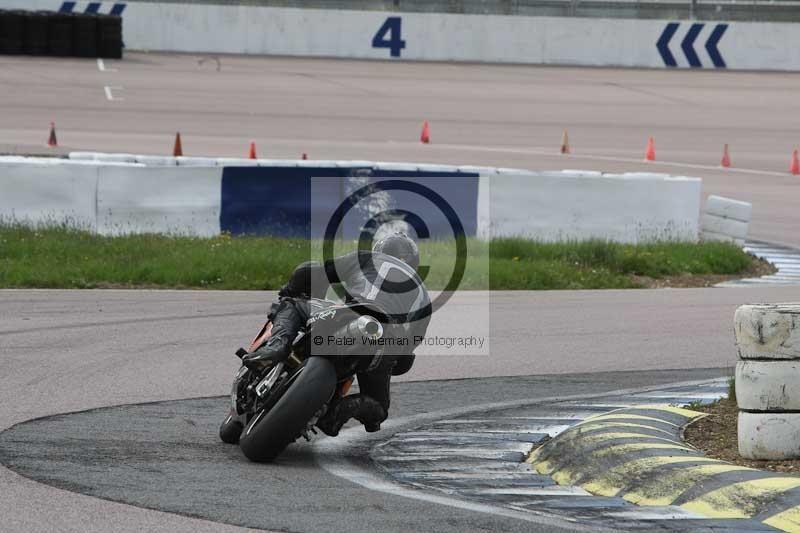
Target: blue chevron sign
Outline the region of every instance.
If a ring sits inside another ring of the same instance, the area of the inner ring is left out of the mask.
[[[89,2],[86,6],[84,13],[96,14],[100,12],[102,2]],[[73,1],[64,1],[60,7],[59,12],[64,13],[72,13],[75,9],[77,2]],[[126,3],[114,3],[109,11],[109,15],[114,15],[121,16],[126,7]]]
[[[694,47],[697,39],[706,24],[702,23],[692,23],[680,43],[680,47],[690,67],[700,69],[703,65]],[[726,63],[718,49],[719,43],[728,27],[724,22],[715,25],[705,41],[705,49],[714,67],[719,68],[726,68]],[[680,27],[680,23],[672,22],[665,26],[656,43],[656,47],[666,67],[677,67],[678,63],[669,47],[670,42]]]

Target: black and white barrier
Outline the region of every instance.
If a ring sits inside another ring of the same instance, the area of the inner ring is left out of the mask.
[[[759,304],[741,306],[736,311],[734,321],[739,360],[736,367],[736,396],[739,409],[738,426],[738,443],[740,455],[748,459],[771,460],[800,459],[800,304]]]
[[[122,58],[122,19],[119,15],[98,13],[90,11],[79,13],[48,11],[34,11],[21,9],[11,10],[0,9],[0,54],[11,55],[20,54],[33,55],[115,58]]]

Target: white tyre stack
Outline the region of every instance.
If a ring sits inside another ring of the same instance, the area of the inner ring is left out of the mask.
[[[748,203],[713,195],[708,197],[701,219],[701,236],[704,241],[724,241],[743,246],[748,233],[752,212],[752,205]]]
[[[735,334],[740,361],[736,368],[736,396],[739,409],[738,426],[738,443],[740,456],[748,459],[779,460],[800,458],[800,304],[762,304],[740,306],[735,313]]]

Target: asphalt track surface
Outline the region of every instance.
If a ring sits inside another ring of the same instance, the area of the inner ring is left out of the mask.
[[[422,381],[397,384],[392,416],[507,400],[598,392],[726,375],[735,359],[730,323],[736,305],[744,302],[799,299],[800,288],[774,287],[768,288],[497,293],[493,298],[491,358],[422,357],[409,378]],[[116,405],[225,395],[236,364],[232,351],[252,336],[264,315],[271,293],[195,291],[66,291],[0,290],[0,430],[33,418]],[[278,468],[260,467],[252,471],[264,476],[263,489],[277,516],[302,504],[303,498],[313,497],[318,510],[328,505],[328,514],[292,514],[300,531],[317,530],[321,520],[337,521],[368,512],[363,502],[374,504],[375,518],[392,515],[436,517],[443,530],[476,528],[489,523],[498,529],[512,528],[485,516],[453,508],[434,510],[430,505],[367,491],[319,470],[301,446]],[[76,530],[218,531],[221,526],[211,522],[124,505],[47,487],[0,467],[0,513],[3,529],[19,531]],[[218,450],[230,459],[235,451],[217,446],[214,435],[204,431],[197,450],[207,443],[206,456]],[[250,511],[242,508],[225,521],[241,524]],[[255,525],[285,527],[276,520]],[[213,427],[213,415],[200,425]],[[288,496],[276,499],[271,488]]]
[[[613,171],[645,170],[702,177],[706,194],[714,193],[753,202],[754,212],[750,238],[799,246],[800,178],[788,175],[789,159],[800,138],[798,89],[800,74],[680,70],[639,70],[359,61],[315,59],[128,53],[123,61],[105,61],[103,72],[93,60],[0,57],[0,151],[42,152],[50,120],[56,122],[62,149],[170,154],[175,131],[181,131],[186,156],[246,156],[249,140],[256,140],[260,157],[297,158],[305,151],[313,159],[357,159],[487,165],[539,170],[573,168]],[[643,163],[646,140],[655,136],[658,164]],[[568,128],[574,155],[566,158],[558,154],[563,129]],[[421,145],[418,141],[422,120],[431,122],[432,145]],[[723,143],[729,143],[734,170],[719,169]]]
[[[121,62],[106,61],[103,72],[93,60],[0,57],[0,151],[43,152],[49,121],[56,121],[62,152],[69,149],[168,154],[175,131],[181,130],[186,155],[243,156],[250,140],[256,140],[261,157],[294,158],[306,151],[312,159],[360,159],[484,165],[537,169],[648,170],[703,177],[705,192],[754,202],[751,238],[800,246],[799,178],[786,174],[789,156],[798,138],[796,93],[800,78],[795,74],[625,70],[370,62],[284,58],[220,57],[131,53]],[[730,320],[737,305],[748,302],[798,300],[800,287],[495,294],[492,298],[492,357],[421,358],[409,379],[422,381],[397,385],[393,416],[450,406],[525,397],[594,392],[724,375],[735,359]],[[270,294],[156,291],[0,291],[0,429],[37,417],[123,404],[225,395],[235,364],[231,352],[251,337],[265,311]],[[0,467],[0,529],[14,531],[82,530],[225,531],[215,522],[109,502],[42,485]],[[297,531],[317,530],[323,521],[364,516],[382,520],[394,513],[411,517],[431,516],[455,530],[482,527],[489,518],[464,511],[436,509],[367,491],[318,470],[301,446],[279,470],[258,469],[267,479],[264,491],[277,487],[296,498],[319,497],[330,513],[297,521]],[[642,163],[645,141],[655,135],[659,164]],[[574,154],[568,158],[557,154],[562,130],[568,127]],[[417,142],[422,119],[431,121],[433,144],[425,146]],[[734,170],[717,167],[723,143],[730,143]],[[270,498],[279,515],[298,502]]]
[[[219,397],[130,405],[40,419],[20,425],[0,435],[0,461],[14,471],[56,487],[114,501],[231,524],[275,531],[347,531],[369,533],[376,531],[448,531],[571,531],[576,525],[552,520],[532,521],[443,505],[422,497],[418,499],[400,497],[355,484],[317,466],[321,463],[353,463],[353,467],[376,472],[368,457],[372,446],[389,438],[397,427],[370,436],[355,427],[356,437],[365,437],[331,450],[301,442],[292,445],[273,465],[256,465],[246,461],[238,447],[220,443],[215,433],[229,406],[226,397]],[[543,378],[490,378],[477,384],[472,380],[439,381],[432,383],[399,383],[394,396],[393,420],[502,397],[508,400],[527,400],[556,395],[578,394],[589,388],[599,392],[623,383],[652,384],[689,375],[685,372],[623,373],[596,375],[569,375],[558,384]],[[690,374],[700,378],[719,375],[721,369],[705,369]],[[342,439],[315,438],[314,445]]]

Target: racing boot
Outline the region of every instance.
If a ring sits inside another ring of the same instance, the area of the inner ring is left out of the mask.
[[[292,344],[304,322],[302,316],[291,302],[286,302],[279,305],[272,318],[273,326],[271,336],[263,345],[253,352],[242,357],[242,364],[253,370],[259,370],[286,360],[290,353]]]
[[[386,419],[388,414],[382,406],[376,401],[369,397],[365,397],[366,401],[362,403],[362,407],[358,414],[355,417],[358,421],[362,423],[366,432],[370,433],[380,431],[382,422]]]
[[[242,364],[248,368],[256,371],[268,367],[273,366],[279,362],[285,361],[288,357],[290,352],[293,336],[285,335],[276,335],[274,331],[272,335],[260,348],[242,357]]]
[[[316,424],[326,435],[333,437],[337,436],[343,425],[353,417],[363,424],[367,432],[375,432],[380,430],[381,424],[387,417],[387,413],[380,403],[370,397],[359,394],[355,394],[344,398],[331,408]]]

